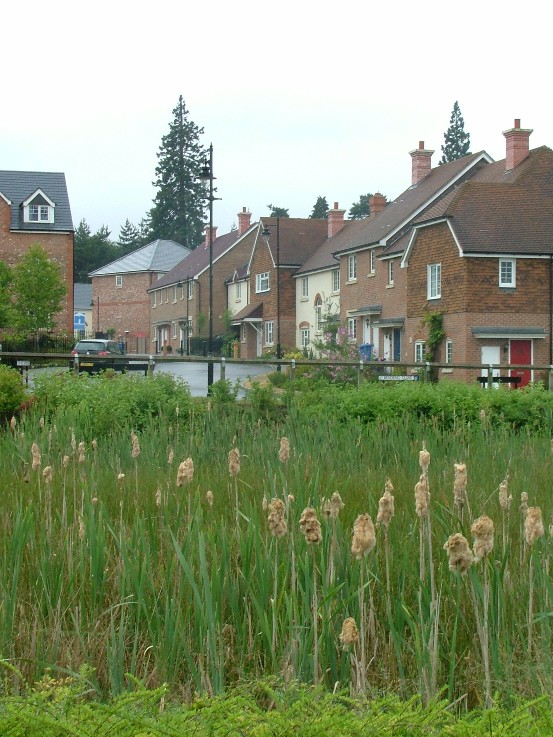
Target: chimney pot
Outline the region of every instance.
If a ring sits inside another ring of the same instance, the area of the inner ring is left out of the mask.
[[[502,132],[506,139],[506,171],[510,171],[520,164],[529,154],[529,137],[533,131],[530,129],[522,129],[520,126],[520,119],[515,119],[513,128]]]
[[[334,202],[334,208],[329,210],[327,213],[328,233],[328,238],[331,238],[339,232],[343,228],[344,224],[344,218],[345,210],[339,209],[338,202]]]
[[[419,147],[413,151],[409,152],[412,158],[412,185],[415,185],[431,172],[431,158],[434,152],[433,150],[424,149],[424,141],[419,141]]]
[[[240,235],[241,235],[248,230],[251,224],[251,214],[244,205],[242,212],[238,213],[238,224],[239,222],[238,229]]]

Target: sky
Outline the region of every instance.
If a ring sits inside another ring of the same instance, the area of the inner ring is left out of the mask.
[[[505,158],[504,132],[519,118],[523,128],[531,128],[530,146],[553,145],[553,97],[550,93],[550,27],[544,15],[545,3],[484,0],[450,3],[434,0],[383,2],[289,0],[268,4],[247,0],[198,2],[99,0],[91,4],[65,0],[21,4],[10,3],[2,9],[0,151],[0,169],[65,172],[74,225],[85,219],[93,231],[106,224],[115,241],[126,219],[137,226],[152,205],[157,154],[181,94],[193,122],[204,129],[201,144],[212,144],[218,201],[214,202],[214,222],[219,234],[230,231],[244,206],[252,213],[252,222],[269,213],[268,203],[288,209],[291,217],[309,217],[318,195],[346,210],[365,193],[379,191],[392,200],[411,184],[411,152],[423,140],[426,148],[435,149],[432,164],[437,166],[454,102],[458,100],[473,151],[485,150],[495,159]]]

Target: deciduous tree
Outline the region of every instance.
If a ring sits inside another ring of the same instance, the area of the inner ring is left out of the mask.
[[[67,288],[62,279],[61,270],[58,264],[50,260],[45,250],[39,245],[33,245],[13,269],[13,279],[11,289],[14,300],[14,325],[25,331],[31,332],[41,329],[49,329],[55,326],[54,316],[61,310],[63,298],[67,292]]]

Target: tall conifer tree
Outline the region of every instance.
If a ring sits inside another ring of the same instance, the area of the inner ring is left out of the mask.
[[[470,135],[465,132],[463,119],[458,102],[455,101],[451,115],[449,128],[444,135],[444,144],[441,148],[443,155],[439,163],[441,164],[450,162],[469,154],[470,142]]]
[[[327,218],[327,214],[329,209],[328,204],[326,197],[322,196],[318,196],[312,211],[310,218],[325,219]]]
[[[169,239],[193,249],[202,241],[203,217],[207,201],[204,184],[198,177],[207,153],[198,140],[204,131],[189,119],[189,114],[181,94],[177,105],[173,111],[173,120],[170,124],[168,133],[164,135],[157,155],[156,179],[154,185],[158,190],[154,200],[154,206],[150,211],[150,227],[153,238]]]

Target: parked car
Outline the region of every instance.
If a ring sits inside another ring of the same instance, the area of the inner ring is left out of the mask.
[[[102,370],[111,369],[124,372],[128,369],[129,361],[121,345],[115,341],[107,339],[83,339],[78,341],[71,353],[74,357],[78,356],[79,360],[79,370],[85,371],[89,373],[97,373]]]

